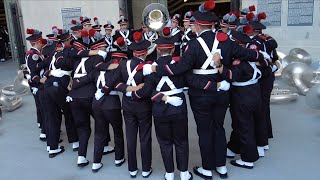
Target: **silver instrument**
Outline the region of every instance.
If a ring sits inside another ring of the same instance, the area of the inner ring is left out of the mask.
[[[299,62],[296,62],[294,63],[289,64],[283,69],[281,77],[286,83],[297,88],[300,94],[305,95],[306,95],[311,85],[311,83],[310,83],[313,78],[313,72],[311,68],[307,65],[303,63]]]
[[[143,10],[142,17],[142,22],[149,28],[154,31],[161,33],[163,28],[169,23],[170,18],[168,10],[165,6],[159,3],[151,3]]]

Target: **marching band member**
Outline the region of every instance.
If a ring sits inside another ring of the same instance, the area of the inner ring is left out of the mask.
[[[52,41],[52,44],[47,46],[44,46],[42,50],[41,49],[41,53],[47,58],[50,58],[55,54],[57,46],[59,40],[57,36],[58,36],[59,31],[57,27],[55,26],[53,26],[52,29],[52,33],[45,36],[49,39],[48,40]]]
[[[105,51],[109,52],[113,52],[116,51],[116,48],[114,44],[113,45],[114,41],[114,40],[112,36],[112,32],[114,28],[114,27],[110,21],[106,21],[108,22],[102,27],[105,29],[105,40],[108,46],[107,45],[107,50]]]
[[[174,38],[175,42],[175,51],[173,55],[174,56],[180,56],[180,48],[182,35],[182,31],[181,31],[179,26],[180,22],[180,16],[179,14],[175,14],[171,20],[172,21],[171,26],[171,36]]]
[[[75,26],[73,26],[70,28],[72,37],[72,39],[70,43],[72,46],[73,44],[73,42],[76,41],[82,41],[81,30],[82,32],[83,27],[80,22],[76,20],[72,20],[71,23]]]
[[[146,60],[149,61],[153,61],[157,59],[157,52],[156,50],[157,46],[154,42],[158,39],[158,33],[152,30],[145,26],[142,27],[144,31],[142,32],[145,40],[151,41],[150,42],[151,44],[149,48],[148,49],[148,55]]]
[[[60,132],[61,122],[62,121],[61,112],[63,112],[68,140],[72,145],[73,150],[76,151],[79,146],[78,137],[76,128],[69,104],[66,102],[66,98],[69,92],[68,87],[70,82],[71,70],[63,67],[58,69],[55,67],[56,61],[65,61],[64,58],[66,58],[64,55],[71,47],[70,43],[72,38],[68,30],[61,30],[59,37],[61,43],[63,43],[63,49],[61,44],[59,45],[57,50],[53,56],[49,66],[49,70],[46,74],[47,80],[44,85],[45,89],[46,97],[45,99],[48,117],[48,135],[49,157],[52,158],[64,151],[63,147],[59,147]]]
[[[185,50],[186,47],[188,42],[192,39],[195,38],[195,34],[192,32],[190,23],[190,19],[193,15],[193,12],[192,11],[188,11],[184,16],[183,23],[184,21],[184,33],[181,39],[182,41],[182,43],[180,47],[181,51],[181,56]]]
[[[125,40],[128,46],[132,43],[132,37],[133,39],[132,32],[132,31],[128,29],[128,20],[123,16],[121,16],[119,21],[118,22],[118,23],[120,27],[120,29],[116,31],[114,36],[113,37],[115,40],[119,38],[119,37],[123,37]]]
[[[251,24],[257,24],[253,26],[254,28],[254,35],[259,36],[263,41],[265,45],[265,49],[267,53],[271,56],[273,65],[272,63],[271,71],[273,71],[269,73],[269,76],[264,77],[260,80],[262,84],[261,86],[263,93],[263,98],[265,103],[264,106],[266,110],[266,118],[267,124],[268,136],[269,138],[273,138],[272,125],[270,115],[270,99],[271,91],[272,91],[275,78],[274,72],[278,69],[277,68],[274,61],[278,60],[278,57],[276,49],[278,45],[275,39],[268,35],[262,33],[262,30],[266,29],[266,28],[260,21],[267,18],[265,13],[259,13],[254,20],[256,21],[251,21]],[[268,145],[267,147],[266,145],[265,149],[269,149]]]
[[[46,117],[44,107],[43,96],[44,98],[43,89],[43,84],[47,78],[43,77],[45,71],[45,67],[49,66],[49,61],[45,60],[44,57],[40,51],[41,51],[45,43],[46,44],[42,38],[42,32],[38,30],[34,29],[27,29],[27,31],[26,31],[29,36],[26,38],[30,43],[32,47],[31,48],[26,54],[26,63],[29,74],[27,79],[30,86],[31,91],[34,97],[37,111],[37,121],[40,125],[41,131],[40,136],[40,140],[42,141],[46,141],[47,126],[46,121]]]
[[[127,147],[128,155],[128,166],[129,172],[132,178],[136,178],[138,171],[136,154],[137,136],[139,130],[139,136],[141,149],[142,167],[142,176],[146,178],[149,177],[152,172],[151,163],[152,156],[151,147],[151,135],[152,125],[151,100],[147,98],[139,100],[132,99],[133,91],[140,89],[143,85],[145,79],[141,70],[147,56],[148,47],[150,47],[150,41],[144,39],[142,34],[139,32],[135,32],[133,36],[134,40],[130,45],[129,48],[133,51],[133,55],[132,59],[125,61],[121,61],[121,62],[118,68],[119,75],[121,78],[121,82],[116,85],[115,89],[121,91],[124,95],[122,101],[122,105],[124,118],[126,126]]]
[[[216,6],[213,0],[209,0],[200,6],[199,11],[196,12],[194,16],[196,20],[196,27],[199,34],[198,38],[190,41],[182,58],[179,62],[172,64],[154,66],[150,65],[144,65],[143,70],[145,75],[155,71],[161,76],[167,75],[169,76],[182,74],[190,70],[192,70],[194,76],[208,82],[205,86],[194,88],[189,87],[189,95],[191,107],[193,111],[196,123],[202,160],[202,167],[194,167],[194,173],[203,178],[212,179],[212,174],[211,170],[216,170],[219,174],[221,178],[227,178],[226,157],[226,153],[227,147],[226,142],[225,131],[223,125],[226,112],[229,105],[229,95],[228,91],[230,84],[225,80],[227,76],[231,76],[230,71],[226,70],[224,75],[219,75],[218,71],[219,65],[215,65],[212,60],[214,54],[222,59],[222,66],[230,67],[234,58],[238,58],[245,57],[251,61],[263,60],[265,53],[260,53],[255,51],[242,48],[229,39],[227,35],[221,32],[213,33],[212,28],[213,23],[218,21],[218,17],[210,11]],[[206,91],[210,88],[217,89],[215,93]]]

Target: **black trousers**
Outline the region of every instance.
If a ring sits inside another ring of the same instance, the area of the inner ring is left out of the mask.
[[[45,120],[43,109],[44,109],[41,105],[40,101],[40,97],[41,91],[40,93],[39,89],[36,95],[33,94],[33,95],[35,102],[36,107],[37,119],[37,123],[41,124],[40,125],[41,133],[46,134],[45,129],[45,125],[44,118]],[[32,90],[30,87],[31,91],[32,93]]]
[[[160,147],[161,153],[165,168],[167,173],[173,173],[174,171],[173,145],[175,147],[176,155],[177,169],[182,172],[187,171],[188,169],[189,152],[188,135],[188,120],[187,113],[181,113],[183,114],[178,114],[160,117],[154,117],[155,130]]]
[[[242,161],[250,162],[254,162],[259,159],[257,148],[256,139],[256,131],[255,126],[260,123],[259,121],[265,122],[259,118],[260,113],[260,104],[261,104],[259,84],[255,84],[250,86],[238,87],[232,87],[231,92],[230,108],[230,112],[232,120],[232,126],[233,130],[231,134],[230,140],[227,145],[230,150],[236,153],[240,153]]]
[[[95,108],[93,112],[95,116],[95,126],[94,147],[94,163],[100,163],[103,155],[103,152],[105,144],[107,137],[107,133],[109,132],[109,128],[108,124],[110,123],[112,127],[114,132],[115,152],[115,160],[120,160],[124,158],[124,146],[123,125],[122,118],[121,109],[117,109],[109,110],[99,108]]]
[[[197,131],[199,138],[199,143],[202,161],[202,165],[204,169],[210,170],[214,170],[216,167],[225,166],[226,162],[226,151],[227,147],[226,143],[225,130],[223,126],[226,112],[229,105],[229,92],[218,92],[216,96],[193,96],[189,95],[191,108],[193,112],[197,127]]]
[[[72,113],[75,123],[76,126],[79,139],[79,144],[78,155],[86,157],[88,144],[89,139],[91,134],[90,117],[90,115],[94,117],[92,109],[92,98],[73,98],[73,100],[70,104]]]
[[[57,149],[58,147],[60,137],[60,133],[62,117],[62,111],[65,119],[65,125],[68,139],[69,143],[71,143],[79,141],[76,127],[75,122],[73,118],[70,106],[70,104],[66,102],[66,96],[68,95],[69,91],[66,89],[62,87],[51,86],[45,88],[46,99],[46,103],[48,118],[48,142],[51,150],[52,149]]]
[[[270,100],[271,94],[273,87],[275,79],[275,77],[274,73],[271,73],[270,75],[266,77],[262,77],[259,82],[260,82],[261,91],[262,99],[262,110],[266,117],[267,128],[268,132],[268,136],[269,138],[273,138],[272,124],[270,114]]]
[[[136,147],[137,149],[137,135],[139,130],[140,147],[141,151],[142,167],[142,171],[149,171],[151,167],[152,157],[151,145],[152,141],[151,135],[152,127],[152,115],[151,111],[138,113],[136,112],[132,112],[124,111],[123,113],[126,126],[127,149],[128,153],[128,170],[130,171],[134,171],[138,169],[137,166]]]

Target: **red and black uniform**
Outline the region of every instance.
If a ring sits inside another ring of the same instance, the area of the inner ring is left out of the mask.
[[[106,143],[108,141],[107,137],[109,132],[107,127],[109,127],[109,123],[112,125],[114,134],[115,150],[115,160],[122,160],[124,157],[124,143],[123,130],[122,128],[123,124],[120,99],[117,91],[113,90],[114,86],[119,82],[120,75],[119,77],[116,70],[106,71],[99,71],[102,70],[100,67],[108,67],[113,61],[106,62],[104,61],[96,65],[96,69],[87,76],[80,78],[78,83],[74,83],[76,89],[93,82],[96,86],[96,89],[103,92],[105,94],[99,99],[93,98],[92,105],[93,112],[95,119],[95,125],[94,148],[94,158],[93,163],[100,163],[104,152],[105,141]]]
[[[145,62],[141,59],[134,56],[131,60],[121,61],[119,66],[117,69],[118,76],[120,77],[120,82],[115,86],[115,90],[121,91],[124,95],[122,101],[122,106],[124,118],[126,125],[127,146],[128,154],[128,168],[130,172],[136,171],[138,169],[137,166],[136,150],[137,142],[137,135],[139,130],[139,136],[141,149],[142,167],[142,171],[148,172],[151,168],[151,164],[152,156],[151,146],[152,114],[151,110],[152,108],[152,104],[150,98],[145,98],[137,100],[132,98],[136,95],[134,91],[131,96],[126,90],[128,86],[136,86],[142,83],[144,83],[145,79],[141,69],[138,69],[138,65]],[[149,47],[150,43],[149,45],[144,48]]]
[[[160,148],[163,161],[167,173],[173,173],[175,169],[174,167],[173,148],[175,149],[177,166],[178,170],[182,172],[188,171],[189,150],[188,135],[188,128],[187,105],[185,95],[183,90],[186,85],[185,79],[183,75],[169,76],[171,77],[163,76],[159,76],[155,73],[154,73],[146,77],[145,83],[142,89],[132,93],[132,97],[137,100],[151,96],[152,104],[152,112],[154,119],[155,129]],[[184,101],[180,106],[174,106],[163,101],[162,102],[163,95],[179,97]],[[162,56],[157,59],[154,64],[163,65],[173,63],[175,63],[170,54],[166,56]]]
[[[77,131],[79,138],[79,146],[78,155],[86,157],[87,151],[88,141],[90,137],[91,131],[90,122],[90,116],[94,117],[92,109],[92,100],[94,96],[96,90],[95,86],[93,82],[91,82],[79,88],[72,88],[69,93],[67,99],[70,103],[72,114],[76,125]],[[92,71],[93,71],[97,63],[103,61],[102,57],[97,55],[95,56],[88,57],[89,50],[81,50],[76,52],[78,57],[74,58],[69,58],[65,61],[57,61],[56,66],[58,68],[71,68],[73,71],[73,83],[77,82],[77,79],[88,75]],[[74,50],[74,48],[71,49]]]
[[[31,91],[33,94],[35,101],[37,112],[37,120],[39,124],[40,122],[41,133],[46,134],[46,129],[47,129],[45,108],[44,99],[43,84],[39,80],[43,77],[46,70],[49,66],[50,62],[49,60],[44,58],[44,57],[39,50],[35,48],[31,48],[26,54],[26,60],[27,68],[29,72],[30,78],[28,82],[30,87]]]

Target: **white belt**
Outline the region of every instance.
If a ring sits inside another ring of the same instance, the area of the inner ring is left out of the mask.
[[[209,69],[205,70],[201,69],[193,69],[193,73],[196,74],[202,75],[217,74],[218,73],[218,69]]]
[[[232,82],[232,85],[237,86],[246,86],[256,84],[258,81],[258,79],[253,79],[255,80],[251,80],[244,82]]]
[[[183,46],[187,45],[187,42],[183,42],[182,44]]]
[[[71,76],[71,71],[67,71],[59,69],[55,69],[50,71],[54,71],[59,72],[64,75]]]
[[[178,94],[183,92],[184,88],[178,88],[180,89],[175,89],[167,91],[161,92],[163,94],[167,96]]]
[[[86,76],[88,74],[74,74],[74,78],[80,78]]]
[[[120,93],[117,91],[110,91],[109,95],[118,95]]]
[[[179,42],[175,42],[174,45],[180,45],[182,43]]]

